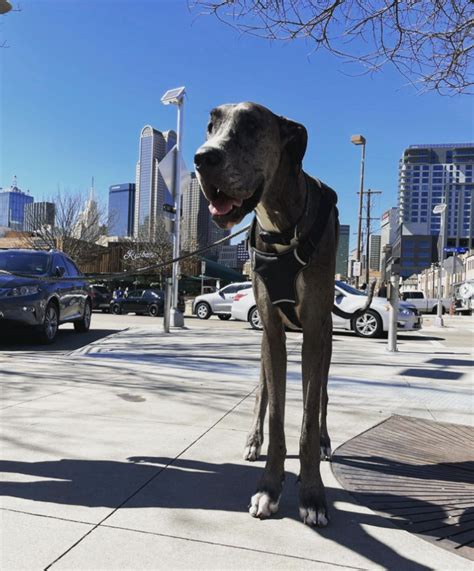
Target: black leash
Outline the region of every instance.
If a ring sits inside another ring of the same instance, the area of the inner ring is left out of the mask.
[[[247,226],[236,232],[218,240],[211,244],[189,253],[177,257],[167,261],[133,270],[124,271],[119,273],[112,273],[90,274],[86,276],[82,276],[62,278],[47,277],[27,274],[20,274],[0,269],[0,273],[25,278],[30,278],[39,281],[48,281],[52,280],[57,281],[82,281],[92,279],[105,279],[122,278],[128,276],[132,276],[171,265],[182,260],[198,255],[249,230],[250,225]]]

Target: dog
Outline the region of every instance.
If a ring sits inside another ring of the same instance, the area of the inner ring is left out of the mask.
[[[339,228],[336,193],[327,185],[303,172],[302,163],[307,144],[307,131],[303,125],[276,114],[258,103],[244,102],[219,106],[211,111],[206,141],[196,152],[194,160],[198,180],[209,205],[213,220],[219,227],[229,229],[254,210],[256,215],[249,236],[255,297],[263,328],[261,352],[261,370],[252,426],[247,440],[244,457],[248,461],[257,460],[263,443],[263,426],[267,405],[269,409],[269,439],[267,459],[263,475],[250,502],[249,511],[253,517],[266,518],[278,510],[284,477],[284,463],[286,455],[284,420],[287,356],[286,351],[286,328],[303,330],[302,359],[303,401],[304,408],[299,449],[300,461],[299,509],[301,518],[308,525],[322,527],[327,525],[329,518],[324,486],[320,474],[320,459],[330,459],[331,445],[326,422],[328,398],[327,386],[332,347],[332,313],[334,301],[335,261]],[[336,310],[343,317],[348,318],[356,316]],[[365,307],[356,313],[363,313],[370,303],[370,298]]]

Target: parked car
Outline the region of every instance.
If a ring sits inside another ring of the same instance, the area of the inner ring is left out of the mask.
[[[73,322],[76,332],[86,332],[90,328],[92,308],[92,301],[88,284],[85,279],[66,279],[70,278],[83,278],[82,274],[71,259],[59,251],[40,251],[17,249],[0,251],[0,330],[5,331],[11,325],[25,326],[34,330],[40,342],[47,344],[52,343],[56,337],[59,324]]]
[[[123,294],[110,302],[110,308],[113,314],[122,314],[135,313],[139,315],[147,314],[154,317],[163,315],[165,303],[165,295],[162,290],[150,289],[139,289],[129,291],[127,295]],[[180,295],[178,307],[183,313],[185,309],[184,299]]]
[[[194,299],[192,312],[201,319],[207,319],[215,314],[221,319],[226,320],[231,318],[231,308],[235,295],[242,290],[251,287],[252,283],[248,281],[247,282],[233,283],[226,286],[215,292],[198,296]]]
[[[474,281],[466,281],[455,285],[454,301],[455,305],[454,309],[455,313],[462,315],[472,315],[472,309],[474,304],[473,300],[474,296]]]
[[[359,336],[368,338],[379,337],[389,329],[389,305],[386,298],[374,297],[370,307],[362,316],[349,320],[333,315],[333,328],[340,328],[353,331]],[[256,305],[253,290],[249,288],[239,292],[234,299],[231,314],[233,318],[249,322],[254,329],[261,330],[262,326]],[[366,294],[343,282],[336,281],[335,290],[335,304],[343,311],[352,313],[365,305],[367,298]],[[403,302],[399,302],[398,329],[405,331],[417,330],[421,328],[422,319],[417,309],[413,306]]]
[[[437,298],[429,298],[425,297],[424,293],[420,291],[405,291],[401,293],[401,298],[403,301],[407,301],[411,304],[417,307],[418,311],[422,313],[428,313],[437,314],[437,305],[438,301]],[[443,314],[450,309],[451,300],[445,298],[441,299],[442,305],[442,312]]]
[[[112,294],[109,290],[108,287],[102,284],[90,284],[90,290],[92,302],[92,310],[102,310],[102,312],[110,312],[110,303],[112,299]]]

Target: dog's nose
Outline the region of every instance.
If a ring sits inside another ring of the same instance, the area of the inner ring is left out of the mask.
[[[207,167],[214,167],[218,165],[222,162],[223,157],[223,153],[217,149],[208,148],[204,148],[199,150],[195,155],[194,160],[195,165],[197,169],[201,169]]]

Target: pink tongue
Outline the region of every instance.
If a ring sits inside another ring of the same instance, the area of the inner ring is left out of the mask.
[[[242,205],[243,200],[229,197],[223,194],[221,194],[217,199],[211,202],[209,206],[209,210],[212,215],[225,215],[229,213],[232,209],[234,205],[238,207]]]

